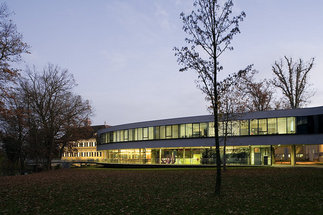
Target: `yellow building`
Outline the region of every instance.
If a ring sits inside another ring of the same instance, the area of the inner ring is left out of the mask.
[[[97,145],[96,138],[98,129],[107,128],[107,126],[103,125],[99,125],[101,126],[91,126],[91,127],[93,131],[91,135],[91,138],[78,140],[72,143],[73,145],[71,149],[66,149],[66,150],[63,154],[61,159],[62,161],[73,162],[77,163],[78,162],[91,162],[95,163],[97,162],[101,162],[103,158],[103,156],[102,152],[98,151],[97,150]]]

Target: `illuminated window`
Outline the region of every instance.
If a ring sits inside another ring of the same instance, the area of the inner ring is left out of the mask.
[[[144,127],[146,128],[143,128],[143,140],[148,140],[148,127]]]
[[[185,129],[185,124],[180,124],[180,138],[185,138],[186,136],[185,132],[186,128]]]
[[[166,131],[165,127],[166,126],[160,126],[160,139],[165,139],[165,129]]]
[[[295,124],[295,117],[288,117],[287,120],[287,133],[290,134],[294,134],[296,133]]]
[[[128,140],[131,141],[135,140],[134,139],[134,130],[133,129],[129,129],[129,136]]]
[[[210,137],[214,137],[215,136],[214,123],[215,122],[209,122],[208,131],[209,138]]]
[[[278,118],[278,134],[286,134],[286,129],[287,125],[286,118]]]
[[[249,121],[247,120],[241,120],[240,123],[240,134],[241,136],[245,135],[249,135]]]
[[[172,138],[178,138],[179,133],[178,126],[179,125],[172,125]]]
[[[168,139],[172,138],[172,126],[171,125],[167,125],[166,128],[166,138]]]
[[[194,123],[193,126],[193,135],[191,136],[195,137],[199,137],[200,136],[200,132],[199,123]]]
[[[191,138],[192,136],[192,124],[186,124],[186,136],[187,138]]]
[[[154,127],[149,127],[149,136],[148,134],[149,138],[148,136],[149,140],[153,140],[154,138]]]
[[[124,130],[124,141],[128,141],[129,135],[128,133],[130,132],[128,130]]]
[[[205,123],[200,123],[200,133],[201,137],[207,137],[208,126],[207,125],[209,124]]]
[[[267,119],[259,119],[258,124],[259,122],[259,135],[267,135]]]
[[[218,122],[218,135],[220,136],[224,136],[224,123],[222,122]]]
[[[144,129],[141,128],[136,129],[138,130],[138,141],[144,140],[143,139],[143,135],[142,137],[143,132],[141,131]]]
[[[256,119],[252,120],[250,120],[250,135],[258,135],[258,120]]]
[[[134,130],[134,138],[133,136],[134,141],[137,141],[138,139],[138,130],[136,127]]]
[[[123,142],[124,140],[124,130],[121,130],[120,133],[120,141]]]
[[[232,121],[232,134],[233,136],[237,136],[240,135],[239,121]]]
[[[278,133],[277,128],[277,118],[269,118],[268,121],[268,134],[276,134]]]
[[[160,139],[160,128],[161,127],[157,126],[155,128],[154,126],[155,134],[155,139]]]

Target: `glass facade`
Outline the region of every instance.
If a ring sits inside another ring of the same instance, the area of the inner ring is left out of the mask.
[[[100,140],[102,144],[121,142],[134,141],[159,140],[167,139],[190,138],[214,137],[214,122],[204,122],[200,123],[191,123],[167,125],[148,127],[127,129],[109,132],[101,134]],[[224,122],[219,122],[218,131],[219,129],[219,136],[237,136],[260,135],[294,134],[296,133],[296,129],[300,128],[303,132],[307,121],[303,119],[296,124],[296,117],[283,117],[281,118],[255,119],[249,120],[239,120]]]

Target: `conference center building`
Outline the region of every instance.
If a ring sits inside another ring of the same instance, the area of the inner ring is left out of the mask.
[[[309,164],[323,164],[323,106],[320,107],[252,112],[231,115],[230,121],[224,122],[220,120],[219,125],[220,146],[221,158],[228,165],[277,165],[282,164],[286,165]],[[113,126],[99,130],[97,138],[98,143],[97,150],[102,153],[102,162],[110,164],[147,164],[170,165],[215,165],[215,159],[214,119],[212,115],[204,115],[202,116],[185,117],[141,122]],[[226,142],[225,156],[223,156],[224,142]]]

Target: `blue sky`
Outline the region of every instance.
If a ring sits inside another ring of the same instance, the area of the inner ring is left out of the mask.
[[[183,11],[187,13],[192,9],[192,0],[54,0],[9,0],[6,5],[16,13],[12,18],[26,41],[31,47],[31,54],[24,56],[24,63],[20,63],[21,69],[28,65],[34,65],[40,69],[49,62],[68,69],[74,76],[78,84],[75,92],[90,100],[94,109],[93,124],[106,124],[114,125],[132,122],[157,119],[208,114],[203,94],[195,87],[194,81],[196,77],[194,72],[180,73],[172,47],[183,45],[185,35],[182,30],[182,24],[178,15]],[[241,33],[233,39],[234,50],[225,54],[221,60],[225,68],[220,77],[224,77],[230,73],[235,72],[249,64],[254,64],[254,68],[260,71],[259,78],[271,78],[271,64],[285,55],[306,60],[315,57],[315,64],[311,76],[311,82],[317,91],[309,106],[323,105],[323,27],[323,1],[311,0],[235,0],[235,11],[245,10],[247,16],[241,27]]]

